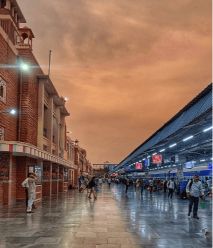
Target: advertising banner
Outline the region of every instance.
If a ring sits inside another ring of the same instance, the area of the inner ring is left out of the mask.
[[[141,170],[142,168],[142,163],[136,162],[135,167],[136,170]]]
[[[161,164],[162,162],[162,155],[160,154],[155,154],[157,155],[152,155],[152,163],[157,164]]]

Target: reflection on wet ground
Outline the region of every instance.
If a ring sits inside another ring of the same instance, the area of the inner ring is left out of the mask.
[[[24,203],[8,209],[6,208],[0,209],[0,248],[6,247],[10,248],[17,247],[54,247],[61,248],[65,247],[76,248],[119,248],[158,247],[189,248],[212,247],[211,242],[212,216],[210,200],[206,205],[205,208],[199,209],[200,220],[188,219],[187,214],[188,204],[187,200],[181,200],[176,197],[171,201],[162,193],[154,193],[151,196],[148,192],[144,192],[143,196],[131,189],[126,196],[124,189],[121,185],[112,185],[110,190],[107,185],[103,185],[102,189],[98,194],[98,200],[96,201],[87,199],[86,193],[79,193],[76,191],[72,191],[67,194],[62,194],[51,199],[45,199],[40,207],[32,214],[25,214]],[[205,229],[211,233],[204,234]]]

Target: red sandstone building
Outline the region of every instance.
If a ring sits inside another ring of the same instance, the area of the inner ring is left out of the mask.
[[[88,159],[87,158],[87,154],[86,150],[80,147],[79,145],[79,141],[77,140],[75,140],[74,153],[74,162],[78,169],[78,173],[75,174],[81,175],[79,174],[81,173],[86,175],[87,174],[91,175],[93,173],[93,169],[92,165]]]
[[[25,178],[28,172],[33,171],[38,175],[37,196],[37,201],[41,201],[42,196],[49,196],[62,192],[66,192],[69,186],[76,187],[80,162],[76,160],[75,152],[79,153],[76,145],[67,136],[65,119],[69,114],[65,106],[65,101],[63,97],[60,97],[49,77],[44,74],[32,52],[32,41],[34,37],[32,30],[27,27],[21,27],[26,21],[16,1],[15,0],[0,1],[0,108],[0,204],[11,204],[19,200],[23,200],[25,196],[21,183]],[[17,113],[14,117],[8,113],[12,109],[16,109]],[[21,65],[29,65],[29,71]]]

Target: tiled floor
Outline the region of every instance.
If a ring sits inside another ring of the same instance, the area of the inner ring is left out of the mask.
[[[162,193],[155,193],[151,196],[147,192],[141,197],[140,193],[135,193],[132,188],[126,196],[122,186],[112,185],[110,190],[106,184],[99,193],[97,201],[87,199],[86,193],[70,192],[53,199],[45,200],[40,208],[36,209],[34,214],[26,214],[24,211],[24,206],[20,205],[9,209],[0,209],[0,248],[6,247],[10,248],[17,247],[29,248],[33,247],[68,248],[136,248],[141,247],[191,248],[212,247],[211,242],[211,202],[207,203],[205,209],[199,209],[200,220],[188,219],[187,214],[187,201],[178,199],[168,200],[166,196]],[[201,231],[206,227],[210,233],[205,236]]]

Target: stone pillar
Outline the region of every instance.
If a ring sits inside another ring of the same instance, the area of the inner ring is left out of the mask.
[[[43,149],[43,141],[44,117],[44,92],[45,92],[44,88],[44,84],[45,80],[40,79],[39,82],[38,100],[38,130],[37,143],[39,148]]]
[[[47,161],[43,162],[43,174],[42,191],[42,195],[45,196],[51,196],[52,192],[52,162],[45,162]]]
[[[52,175],[52,194],[58,194],[59,190],[59,166],[57,164],[53,164]]]
[[[61,116],[60,131],[60,143],[59,141],[61,155],[63,158],[64,153],[65,143],[65,117],[63,116]]]
[[[12,155],[12,153],[1,153],[0,158],[0,204],[3,204],[10,205],[16,202],[16,162]]]
[[[63,166],[59,166],[59,192],[64,192],[64,167]]]
[[[49,150],[47,150],[51,153],[52,153],[52,149],[53,135],[53,108],[54,110],[53,103],[53,97],[51,97],[49,98],[48,111],[48,126],[47,124],[48,128],[48,132],[49,146]]]
[[[27,166],[26,157],[17,157],[16,160],[17,164],[16,179],[16,199],[19,200],[17,201],[26,199],[25,189],[22,187],[21,183],[26,179],[27,175]]]
[[[73,179],[73,183],[75,187],[78,187],[78,178],[79,176],[78,169],[74,169],[74,173],[72,174],[74,174]]]
[[[43,170],[43,162],[42,160],[38,160],[37,163],[37,165],[38,171],[34,171],[38,173],[37,175],[38,177],[38,182],[36,186],[36,204],[40,204],[42,201],[42,175],[43,177],[42,173],[40,176],[40,172],[41,174]],[[41,181],[39,180],[40,178],[41,180]],[[40,177],[41,175],[41,179]]]
[[[60,109],[61,108],[57,107],[55,109],[56,119],[57,125],[56,138],[55,136],[56,140],[56,143],[55,141],[56,145],[57,149],[56,149],[58,157],[60,153],[60,142],[61,144],[60,135],[60,124],[61,126],[60,119]]]

